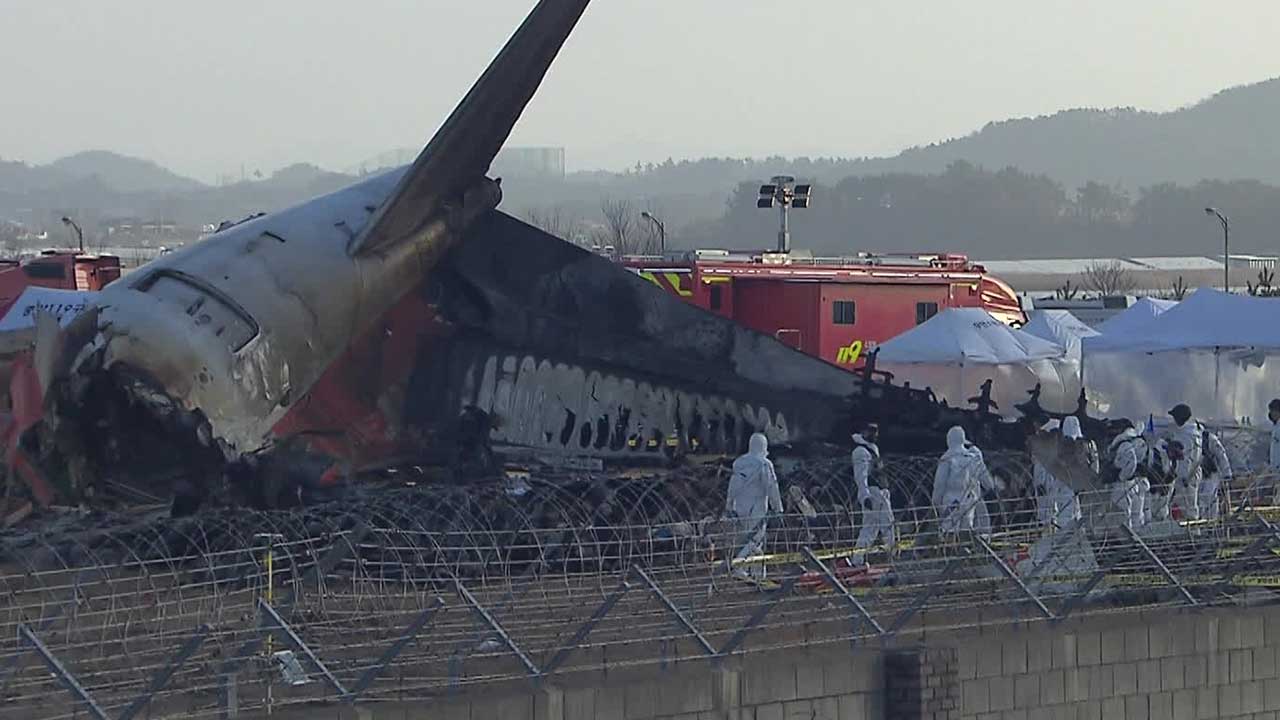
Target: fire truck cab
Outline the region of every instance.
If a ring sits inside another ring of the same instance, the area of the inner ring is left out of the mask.
[[[792,347],[848,369],[858,367],[875,346],[931,318],[942,309],[953,307],[982,307],[998,319],[1016,327],[1026,319],[1014,290],[961,254],[935,253],[892,255],[864,253],[849,257],[815,257],[805,252],[696,250],[661,256],[629,256],[622,259],[623,264],[649,282],[696,305],[758,331],[768,333]]]
[[[21,262],[14,260],[0,260],[0,316],[16,301],[26,287],[33,286],[70,290],[97,291],[121,277],[120,259],[113,255],[93,255],[79,254],[73,251],[46,250],[39,255]]]

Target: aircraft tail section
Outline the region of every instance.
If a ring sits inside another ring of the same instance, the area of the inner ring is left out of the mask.
[[[497,193],[478,194],[470,192],[484,177],[493,159],[503,144],[590,0],[541,0],[420,154],[363,231],[350,242],[347,252],[353,256],[369,253],[419,235],[431,218],[447,205],[497,201]]]

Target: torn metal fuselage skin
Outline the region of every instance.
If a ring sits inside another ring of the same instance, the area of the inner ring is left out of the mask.
[[[207,457],[210,472],[218,472],[218,464],[254,453],[272,443],[272,430],[365,330],[375,324],[436,265],[473,217],[495,206],[501,193],[486,179],[467,193],[461,208],[450,208],[424,226],[415,241],[395,244],[375,253],[349,257],[345,248],[399,180],[400,172],[391,172],[290,210],[244,222],[186,250],[164,256],[102,292],[95,312],[84,314],[67,332],[81,342],[63,349],[64,358],[48,398],[48,423],[65,456],[88,452],[101,467],[148,450],[124,435],[137,434],[154,419],[163,442],[187,448],[183,452]]]
[[[46,420],[23,447],[46,465],[60,466],[70,491],[94,486],[94,469],[132,465],[155,453],[201,469],[191,481],[202,488],[220,474],[219,460],[234,460],[269,446],[272,429],[344,353],[425,277],[477,216],[497,206],[501,193],[484,175],[590,0],[540,0],[411,166],[284,211],[237,225],[204,242],[166,256],[104,291],[93,308],[69,327],[55,369],[44,383]]]
[[[721,318],[671,299],[624,269],[500,213],[484,211],[462,237],[443,222],[412,251],[350,258],[340,249],[396,179],[394,172],[292,210],[242,223],[188,250],[151,264],[104,292],[95,311],[78,318],[47,401],[48,449],[71,477],[63,486],[84,489],[106,476],[143,473],[148,455],[157,455],[158,482],[181,477],[197,497],[224,479],[224,466],[296,438],[311,452],[358,466],[420,451],[445,432],[463,410],[473,406],[499,420],[492,439],[530,452],[618,459],[665,450],[669,439],[710,452],[737,451],[752,432],[765,431],[775,442],[828,439],[843,422],[856,377]]]

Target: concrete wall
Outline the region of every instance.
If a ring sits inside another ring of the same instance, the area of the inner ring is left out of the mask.
[[[966,720],[1031,720],[1042,718],[1160,720],[1164,719],[1243,718],[1274,720],[1280,710],[1280,675],[1277,671],[1277,653],[1280,649],[1280,608],[1265,608],[1125,614],[1066,623],[1060,629],[1043,626],[1015,627],[957,638],[963,715]]]
[[[975,630],[924,632],[883,648],[876,643],[767,651],[728,660],[721,667],[702,660],[673,662],[662,669],[619,669],[558,678],[550,688],[534,689],[527,683],[462,691],[427,702],[370,705],[361,711],[312,706],[301,714],[278,711],[274,717],[503,720],[636,720],[643,717],[670,720],[1095,720],[1197,720],[1217,717],[1280,720],[1280,610],[1280,606],[1196,611],[1186,610],[1118,613],[1067,621],[1058,626],[1036,621]]]

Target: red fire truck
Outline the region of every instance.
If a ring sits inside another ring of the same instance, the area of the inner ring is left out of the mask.
[[[798,252],[697,250],[680,255],[625,257],[622,263],[645,279],[691,303],[770,335],[797,349],[852,370],[878,344],[925,321],[944,308],[980,306],[1002,321],[1015,326],[1026,320],[1014,290],[963,255],[940,253],[900,255],[859,254],[851,257],[821,258]]]
[[[37,256],[21,262],[14,260],[0,260],[0,317],[17,300],[27,286],[35,286],[70,290],[93,291],[100,290],[111,282],[121,277],[120,259],[113,255],[95,255],[79,254],[73,251],[47,250]]]

